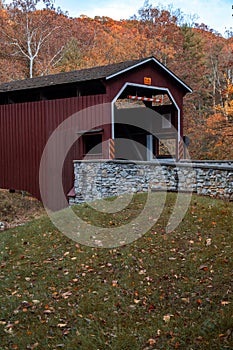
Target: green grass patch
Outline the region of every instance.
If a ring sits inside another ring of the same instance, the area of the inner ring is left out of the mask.
[[[232,269],[233,203],[203,197],[193,196],[189,209],[179,227],[167,235],[165,229],[177,195],[172,193],[167,195],[165,208],[160,218],[146,234],[132,243],[118,248],[106,249],[87,247],[71,240],[59,232],[46,216],[14,229],[1,232],[0,261],[1,304],[0,309],[0,349],[36,349],[127,350],[177,349],[192,350],[207,349],[220,350],[233,348],[232,330],[233,326]],[[134,197],[132,201],[120,214],[99,214],[86,205],[75,207],[76,214],[98,226],[109,227],[123,225],[139,215],[146,201],[146,194],[141,194]]]

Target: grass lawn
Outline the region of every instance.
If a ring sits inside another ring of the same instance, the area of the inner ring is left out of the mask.
[[[188,212],[178,228],[167,235],[165,229],[176,195],[168,194],[164,211],[151,230],[133,243],[118,248],[106,249],[87,247],[71,240],[59,232],[46,216],[36,219],[21,226],[1,232],[0,250],[1,254],[0,271],[1,296],[0,317],[0,349],[39,349],[124,350],[181,349],[188,350],[209,349],[214,350],[233,349],[232,328],[233,330],[232,269],[233,203],[203,197],[193,196]],[[140,211],[147,195],[141,194],[134,197],[134,203],[117,215],[93,215],[96,225],[112,226],[124,223]],[[92,213],[87,204],[76,208],[77,215],[92,221]]]

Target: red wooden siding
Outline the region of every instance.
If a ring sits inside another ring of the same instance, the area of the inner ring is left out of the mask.
[[[111,129],[111,108],[110,103],[106,109],[104,104],[112,101],[126,83],[133,83],[142,86],[144,82],[144,77],[151,77],[151,83],[160,93],[160,89],[169,89],[180,111],[180,126],[181,138],[183,134],[183,98],[188,91],[185,87],[177,83],[176,79],[168,74],[160,67],[150,62],[103,81],[106,89],[106,94],[93,95],[35,102],[4,105],[0,105],[0,188],[24,190],[41,199],[39,184],[39,173],[41,158],[46,144],[57,127],[64,121],[68,121],[67,126],[73,133],[61,134],[61,138],[56,139],[51,158],[45,159],[44,174],[48,175],[52,174],[55,178],[62,177],[64,194],[67,194],[73,186],[73,159],[83,159],[83,145],[77,138],[78,132],[95,128],[103,129],[103,150],[102,158],[114,158],[114,142],[110,149]],[[51,159],[60,162],[66,145],[70,144],[72,139],[71,147],[65,158],[62,175],[56,175],[56,165]],[[52,189],[55,197],[53,201],[56,205],[56,192],[60,191],[58,182],[54,180],[43,183],[46,193]],[[177,129],[178,112],[174,110],[173,124]],[[82,118],[68,118],[73,114],[82,110]],[[131,94],[135,95],[138,88],[131,88]],[[98,105],[97,109],[88,108]]]
[[[164,72],[161,68],[154,69],[154,66],[152,62],[150,62],[146,65],[143,65],[136,68],[138,69],[131,70],[123,74],[118,76],[117,79],[113,79],[107,80],[107,90],[112,101],[116,95],[117,95],[123,86],[127,83],[133,83],[137,84],[142,85],[144,84],[144,77],[151,77],[151,85],[162,88],[169,89],[169,90],[177,104],[180,109],[180,118],[181,128],[180,133],[182,138],[183,134],[183,99],[187,92],[182,86],[178,86],[176,81],[166,74]],[[174,126],[177,128],[177,119]],[[177,112],[175,117],[177,118]],[[147,87],[145,84],[145,89]]]
[[[47,141],[50,136],[60,123],[76,112],[80,111],[88,107],[105,103],[107,99],[106,95],[94,95],[92,96],[87,96],[55,100],[6,105],[0,105],[0,188],[23,190],[28,192],[40,199],[39,182],[39,167],[42,154]],[[64,165],[63,178],[64,192],[66,193],[73,187],[73,158],[80,158],[79,149],[77,144],[71,148]],[[97,115],[91,111],[84,111],[84,117],[79,119],[79,125],[73,125],[74,133],[81,130],[88,130],[92,125],[94,118],[101,125],[111,122],[111,117],[104,112]],[[104,140],[110,139],[110,127],[106,126],[104,132]],[[54,157],[59,156],[59,147],[63,147],[62,142],[57,148]]]

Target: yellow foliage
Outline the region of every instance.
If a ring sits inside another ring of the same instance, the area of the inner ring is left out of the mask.
[[[223,105],[220,105],[220,104],[215,107],[216,111],[220,112],[225,116],[226,120],[232,119],[230,118],[233,117],[233,85],[230,80],[231,79],[226,79],[226,88],[223,93],[223,101],[224,99]]]

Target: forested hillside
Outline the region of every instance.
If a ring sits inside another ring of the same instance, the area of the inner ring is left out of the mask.
[[[193,88],[193,93],[185,98],[185,133],[191,139],[190,150],[192,159],[233,159],[233,33],[229,30],[224,37],[204,24],[195,23],[194,19],[189,19],[179,10],[169,10],[151,6],[148,2],[130,19],[116,21],[107,17],[97,17],[93,19],[85,16],[71,18],[60,9],[55,9],[53,1],[29,0],[14,0],[10,6],[0,4],[0,23],[1,27],[0,38],[0,82],[35,76],[55,73],[145,57],[153,55]],[[37,6],[44,3],[44,8]]]

